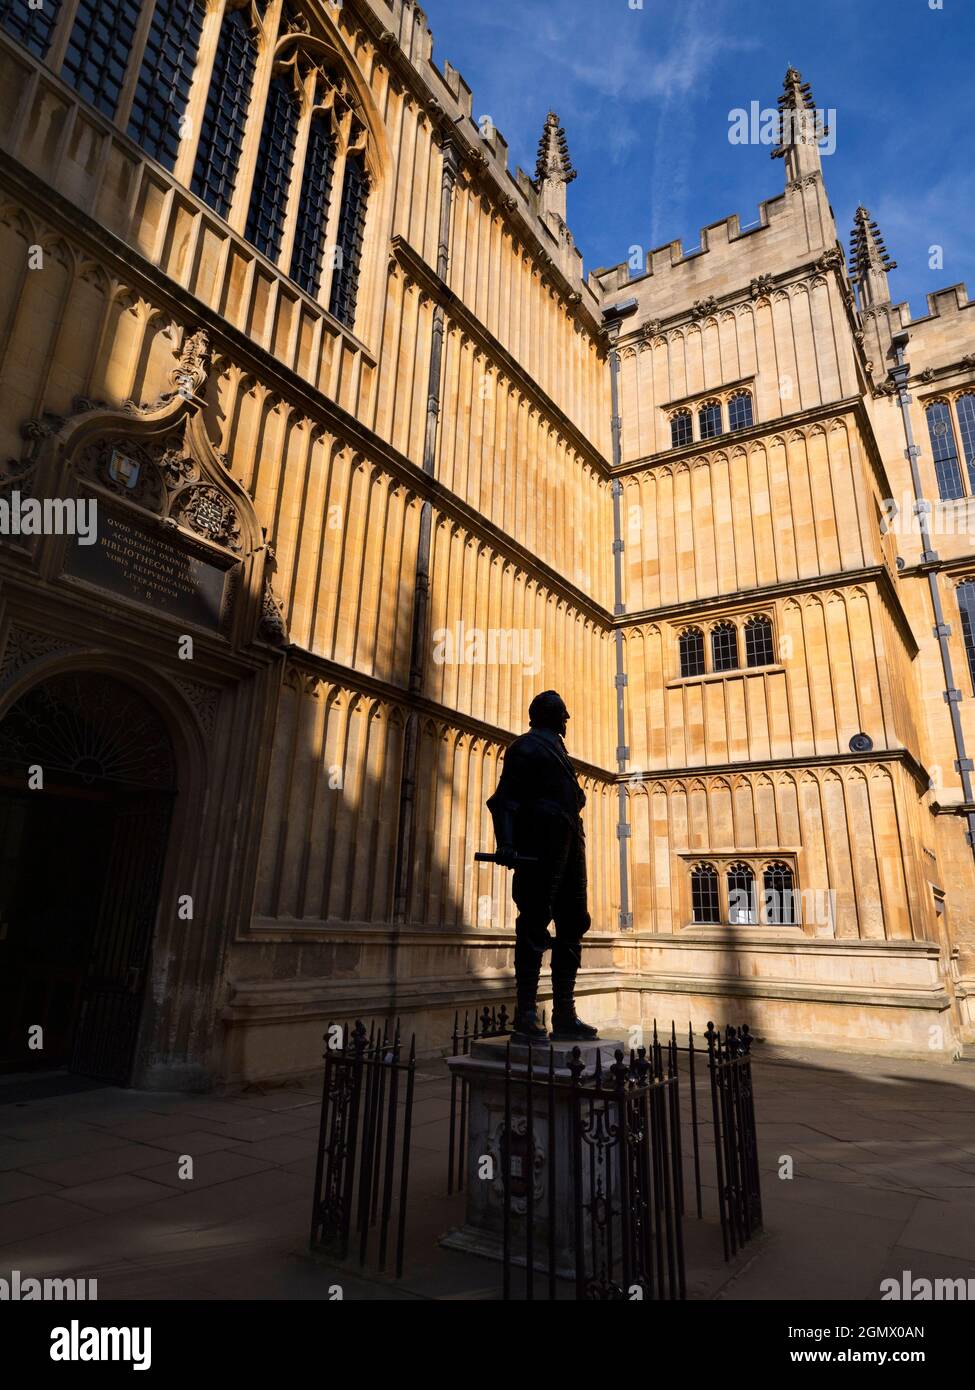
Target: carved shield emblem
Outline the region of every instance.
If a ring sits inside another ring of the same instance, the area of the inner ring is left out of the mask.
[[[134,489],[138,482],[141,470],[140,462],[127,456],[117,449],[113,449],[109,463],[108,471],[111,478],[116,484],[130,491]]]

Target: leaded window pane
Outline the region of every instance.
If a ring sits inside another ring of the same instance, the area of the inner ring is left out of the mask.
[[[321,283],[324,240],[330,201],[335,147],[328,118],[323,114],[317,114],[312,120],[303,173],[290,275],[310,295],[317,296]]]
[[[712,655],[712,670],[716,672],[739,669],[738,638],[737,630],[733,624],[721,624],[713,629],[711,633]]]
[[[682,677],[691,677],[703,674],[705,670],[705,650],[703,633],[697,629],[691,629],[681,634],[679,643],[680,647],[680,668]]]
[[[80,0],[66,50],[61,76],[82,98],[111,119],[115,114],[138,21],[140,8],[138,0]]]
[[[749,925],[757,923],[758,919],[754,872],[749,865],[740,863],[730,866],[727,875],[727,880],[729,907],[729,923],[734,924]]]
[[[243,139],[245,122],[250,103],[255,64],[255,48],[244,12],[236,9],[226,17],[221,28],[207,100],[201,126],[200,139],[191,188],[223,218],[230,209]]]
[[[701,440],[713,438],[721,434],[721,405],[717,401],[704,405],[699,412],[699,434]]]
[[[279,255],[287,211],[289,190],[299,115],[299,103],[290,76],[284,76],[271,82],[263,124],[245,236],[258,250],[274,261]]]
[[[975,581],[967,581],[958,586],[957,595],[960,611],[962,632],[969,670],[970,678],[975,690]]]
[[[720,923],[720,909],[717,871],[711,865],[699,865],[692,871],[692,901],[693,919],[695,923]]]
[[[33,8],[24,0],[0,0],[0,27],[36,57],[43,59],[48,50],[59,13],[61,0],[45,0],[41,8]]]
[[[346,162],[341,211],[339,223],[336,267],[333,275],[330,304],[330,313],[351,329],[354,325],[361,257],[369,183],[361,155],[352,155]]]
[[[732,397],[729,403],[729,430],[734,431],[749,427],[753,424],[752,397],[747,393],[742,393]]]
[[[948,405],[943,402],[935,402],[926,411],[930,439],[940,497],[945,500],[960,499],[965,494]]]
[[[968,471],[970,489],[975,495],[975,394],[964,394],[956,401],[956,411],[963,450]]]
[[[773,664],[775,659],[772,626],[768,619],[754,619],[745,626],[746,663],[748,667],[758,667]]]
[[[791,868],[784,864],[772,864],[765,869],[763,877],[765,913],[765,920],[771,924],[796,924],[795,905],[794,880]]]
[[[679,447],[692,442],[692,422],[690,412],[683,411],[672,417],[671,422],[671,447]]]
[[[181,124],[188,102],[193,72],[196,63],[205,10],[202,0],[157,0],[147,38],[128,127],[128,134],[151,157],[170,170],[174,169],[181,138]]]

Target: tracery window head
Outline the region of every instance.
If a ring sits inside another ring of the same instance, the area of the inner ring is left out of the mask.
[[[680,671],[681,677],[694,677],[705,673],[705,647],[704,636],[700,628],[688,628],[681,633],[679,639]]]
[[[720,923],[720,906],[718,873],[713,865],[704,863],[694,866],[691,875],[691,888],[693,921],[697,924],[713,924]]]
[[[671,438],[671,447],[679,447],[691,443],[693,435],[692,428],[692,417],[689,410],[681,409],[674,413],[670,418]]]
[[[283,171],[274,183],[266,177],[260,165],[255,180],[247,236],[348,328],[354,326],[371,182],[369,132],[360,96],[328,46],[307,36],[308,23],[286,10],[276,54],[279,75],[289,68],[301,101],[293,140],[284,118],[289,114],[278,96],[274,114],[269,100],[262,141],[269,152],[268,170],[287,170],[287,188]],[[280,235],[273,235],[275,221],[281,226]]]
[[[787,863],[775,862],[766,866],[763,873],[763,896],[764,918],[767,923],[775,925],[795,925],[797,921],[795,883],[792,869]]]
[[[717,437],[722,433],[722,408],[719,400],[710,400],[701,405],[698,416],[699,422],[699,436],[701,440],[705,440]]]
[[[729,922],[733,925],[755,925],[758,921],[758,907],[754,871],[748,863],[737,863],[730,866],[727,872],[727,882],[729,913]]]
[[[712,670],[718,672],[737,670],[739,666],[738,635],[736,626],[729,622],[722,622],[714,625],[711,630]]]
[[[744,627],[746,662],[747,667],[759,667],[774,664],[775,658],[772,622],[762,614],[748,619]]]
[[[732,394],[728,402],[729,431],[736,431],[750,427],[753,423],[753,408],[752,397],[749,391],[742,390]]]

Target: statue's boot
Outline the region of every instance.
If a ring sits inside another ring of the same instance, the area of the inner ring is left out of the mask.
[[[526,1043],[530,1045],[538,1043],[548,1043],[549,1039],[547,1031],[540,1023],[536,1007],[527,1008],[519,1006],[516,1010],[513,1021],[512,1030],[512,1041]]]
[[[537,994],[541,965],[541,956],[539,952],[518,941],[515,950],[516,982],[517,986],[516,1008],[512,1025],[512,1041],[530,1044],[548,1042],[548,1034],[541,1024],[537,1009]]]
[[[553,950],[552,971],[553,997],[552,1026],[552,1041],[573,1042],[592,1041],[598,1039],[598,1029],[579,1019],[575,1009],[574,996],[575,981],[581,962],[581,947],[579,943],[557,939]]]
[[[568,987],[555,985],[552,1018],[552,1041],[575,1042],[598,1040],[599,1035],[597,1028],[582,1021],[576,1013],[574,999],[574,982]]]

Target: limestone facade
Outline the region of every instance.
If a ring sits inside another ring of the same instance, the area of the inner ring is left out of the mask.
[[[450,64],[436,65],[424,14],[409,0],[110,3],[115,64],[92,36],[88,0],[33,11],[17,0],[0,27],[0,496],[94,496],[227,573],[227,613],[199,625],[79,576],[65,536],[5,537],[0,550],[0,719],[36,686],[64,672],[98,671],[143,693],[172,739],[179,774],[133,1077],[159,1086],[285,1076],[314,1066],[328,1019],[398,1013],[426,1048],[443,1042],[455,1009],[510,997],[513,920],[505,871],[472,862],[493,841],[484,802],[534,692],[558,687],[571,709],[570,748],[585,784],[593,920],[583,984],[591,1014],[625,1024],[746,1016],[758,1034],[951,1053],[975,1036],[975,864],[965,836],[975,811],[955,732],[975,748],[970,664],[957,587],[975,578],[975,537],[957,533],[930,550],[880,523],[913,484],[891,368],[895,334],[909,328],[910,406],[925,497],[939,496],[925,407],[945,401],[962,451],[975,339],[963,287],[935,294],[924,320],[891,303],[874,230],[855,251],[856,299],[813,146],[783,148],[787,184],[745,232],[734,217],[703,230],[700,250],[655,249],[636,278],[626,265],[586,275],[565,218],[572,167],[557,116],[545,121],[535,178],[508,169],[504,137],[472,119],[472,93]],[[787,909],[736,908],[728,894],[747,879],[794,894]],[[963,699],[946,701],[942,650],[950,650]],[[143,460],[139,485],[120,483],[116,456]],[[932,573],[951,635],[933,636]],[[960,451],[961,511],[974,487]]]

